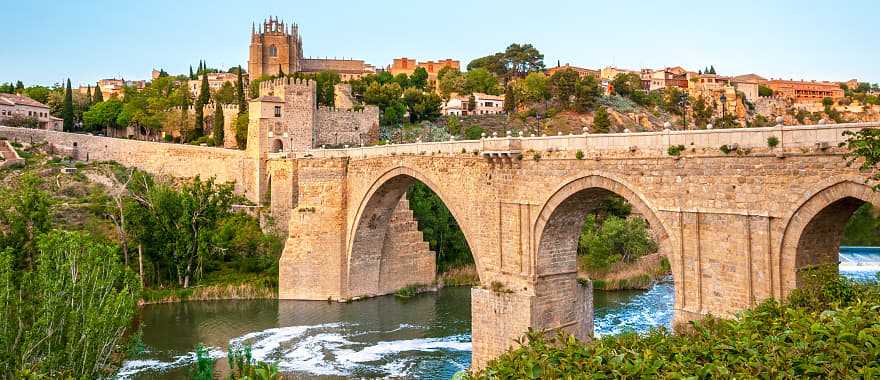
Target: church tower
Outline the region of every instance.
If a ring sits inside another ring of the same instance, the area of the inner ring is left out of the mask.
[[[252,80],[264,75],[278,75],[279,70],[286,74],[301,71],[300,63],[302,59],[302,41],[299,35],[297,25],[290,26],[284,22],[270,16],[262,25],[252,25],[252,34],[249,52],[248,70],[249,76]]]

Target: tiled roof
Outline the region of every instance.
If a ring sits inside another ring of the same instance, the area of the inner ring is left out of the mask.
[[[7,94],[3,93],[5,94],[0,94],[0,102],[13,106],[18,105],[35,107],[46,108],[50,108],[43,104],[28,97],[20,95],[14,94]]]

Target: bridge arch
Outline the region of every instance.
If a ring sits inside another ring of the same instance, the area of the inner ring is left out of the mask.
[[[839,256],[839,248],[845,225],[855,211],[866,202],[880,207],[880,194],[867,185],[863,177],[853,176],[841,176],[824,181],[797,203],[798,207],[784,219],[785,228],[782,237],[779,271],[782,296],[787,296],[790,291],[800,286],[799,271],[806,267],[823,264],[837,264]]]
[[[585,290],[577,288],[577,247],[585,216],[607,197],[613,194],[621,197],[631,204],[633,213],[641,215],[649,224],[652,236],[657,243],[659,251],[666,254],[670,253],[671,242],[667,230],[648,201],[622,180],[609,175],[594,173],[568,180],[554,192],[543,205],[533,227],[537,250],[533,264],[535,276],[535,293],[541,301],[538,312],[539,323],[544,326],[570,326],[565,328],[576,335],[584,336],[588,335],[583,329],[574,326],[592,325],[592,304],[580,305],[579,292]],[[676,285],[681,275],[673,271]]]
[[[397,166],[383,173],[374,180],[360,201],[349,230],[346,250],[347,254],[346,285],[349,294],[353,296],[386,294],[397,289],[390,289],[382,285],[380,266],[383,259],[383,248],[392,214],[409,187],[418,182],[422,183],[437,195],[453,216],[461,229],[472,254],[479,274],[481,270],[477,253],[473,244],[475,238],[460,209],[465,206],[454,203],[444,190],[429,177],[417,170],[406,166]]]

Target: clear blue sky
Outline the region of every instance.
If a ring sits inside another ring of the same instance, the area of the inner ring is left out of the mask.
[[[252,2],[174,0],[170,1],[61,1],[4,1],[0,26],[0,82],[21,80],[28,84],[54,84],[70,76],[75,86],[110,77],[145,80],[154,66],[175,74],[185,72],[201,58],[218,69],[246,63],[251,24],[271,15],[299,23],[306,56],[351,57],[362,59],[378,67],[388,65],[394,57],[407,56],[422,60],[452,57],[466,65],[471,59],[499,51],[512,42],[532,42],[544,55],[548,67],[559,62],[591,68],[613,65],[632,69],[680,65],[694,70],[713,64],[720,74],[734,75],[753,72],[768,77],[828,80],[857,79],[880,83],[880,3],[875,0],[799,1],[599,1],[460,1],[456,2],[386,1],[361,2],[268,0]]]

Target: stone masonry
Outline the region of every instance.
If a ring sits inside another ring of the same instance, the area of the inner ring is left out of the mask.
[[[601,198],[613,193],[625,198],[649,224],[662,252],[670,258],[674,281],[676,319],[683,322],[709,313],[726,317],[768,298],[781,299],[798,286],[799,271],[810,265],[834,262],[844,220],[865,201],[880,206],[880,198],[865,180],[869,174],[848,165],[839,143],[845,140],[842,132],[880,127],[880,123],[849,124],[738,129],[534,137],[509,136],[471,141],[455,141],[341,149],[309,149],[293,154],[279,155],[250,149],[243,152],[0,127],[0,137],[23,140],[44,140],[83,155],[156,169],[169,169],[174,175],[212,174],[244,182],[236,186],[249,195],[262,194],[277,220],[287,220],[288,238],[279,265],[279,296],[284,299],[343,300],[386,293],[398,285],[421,282],[433,275],[424,244],[417,244],[409,213],[403,210],[407,187],[419,181],[436,192],[458,222],[472,251],[482,287],[472,291],[473,365],[477,369],[512,345],[529,328],[550,333],[565,331],[587,340],[592,333],[590,291],[576,282],[576,244],[580,222]],[[268,129],[253,129],[249,138],[267,138]],[[669,155],[668,146],[684,146],[681,155]],[[780,145],[768,148],[767,138],[776,136]],[[422,254],[400,248],[414,245]]]

